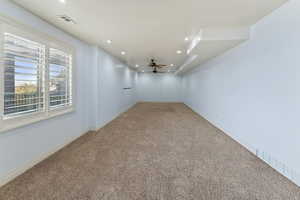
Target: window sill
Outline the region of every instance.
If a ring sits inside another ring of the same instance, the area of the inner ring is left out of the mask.
[[[8,119],[2,120],[0,124],[0,134],[8,131],[27,126],[34,124],[38,122],[46,120],[63,115],[70,113],[75,112],[75,110],[74,106],[71,106],[67,108],[62,108],[54,110],[52,110],[47,113],[48,112],[43,112],[31,114],[29,114],[25,116],[16,117]]]

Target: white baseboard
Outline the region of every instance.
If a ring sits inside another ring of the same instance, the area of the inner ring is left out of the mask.
[[[6,175],[5,176],[0,178],[0,187],[1,187],[13,180],[27,171],[36,165],[49,157],[74,141],[82,136],[91,132],[93,131],[91,131],[78,136],[74,136],[64,143],[56,147],[52,150],[48,152],[41,154],[40,156],[33,160],[27,163],[20,167],[14,169]]]
[[[286,177],[297,185],[300,186],[300,177],[298,173],[294,170],[288,167],[284,163],[279,161],[269,154],[259,149],[254,147],[236,136],[228,134],[226,132],[206,118],[204,117],[196,111],[190,106],[186,104],[185,105],[187,106],[195,112],[228,135],[230,137],[239,143],[252,153],[281,174]],[[53,149],[53,150],[43,154],[38,157],[38,158],[31,161],[26,164],[25,165],[15,169],[10,172],[5,176],[0,178],[0,187],[1,187],[13,180],[17,177],[33,167],[37,164],[48,158],[50,156],[57,152],[77,139],[83,135],[79,136],[75,136],[69,140]],[[134,104],[127,107],[121,112],[118,114],[112,119],[106,123],[105,124],[105,125],[116,118],[121,114],[125,112],[135,105],[136,104]],[[104,126],[104,125],[100,127],[100,128]]]
[[[48,152],[44,153],[35,159],[27,163],[22,166],[12,170],[6,175],[4,177],[0,177],[0,187],[1,187],[13,180],[17,177],[21,175],[36,165],[49,157],[60,150],[74,141],[80,137],[84,135],[85,134],[78,136],[74,136],[64,143],[56,147],[52,150]],[[133,104],[128,106],[123,109],[118,113],[111,119],[106,122],[97,129],[99,129],[101,128],[110,122],[115,119],[123,113],[127,111],[137,103],[135,103]],[[84,133],[87,134],[94,131],[89,131],[88,133]]]
[[[221,126],[219,126],[208,119],[200,113],[193,109],[192,106],[188,105],[189,104],[183,103],[187,106],[193,111],[205,119],[214,126],[219,129],[231,138],[240,144],[253,154],[271,167],[279,173],[287,178],[298,186],[300,187],[300,176],[297,172],[297,171],[289,167],[285,164],[274,157],[274,156],[263,150],[255,147],[247,142],[246,142],[241,138],[236,135],[232,134],[228,134],[228,132],[224,130]]]

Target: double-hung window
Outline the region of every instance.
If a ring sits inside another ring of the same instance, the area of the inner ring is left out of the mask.
[[[65,44],[49,37],[32,31],[28,31],[16,25],[10,25],[0,21],[0,43],[0,108],[0,131],[4,131],[62,114],[73,111],[74,110],[73,99],[73,52],[72,48]]]

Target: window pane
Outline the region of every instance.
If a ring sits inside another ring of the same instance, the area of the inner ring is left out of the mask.
[[[51,48],[50,50],[49,75],[49,92],[50,104],[50,108],[62,107],[63,106],[68,106],[72,104],[71,90],[71,81],[72,59],[71,55],[68,54],[56,49]]]
[[[18,115],[26,113],[37,112],[43,110],[44,106],[44,96],[43,77],[44,57],[45,47],[37,43],[18,36],[7,33],[5,33],[4,46],[4,116]]]

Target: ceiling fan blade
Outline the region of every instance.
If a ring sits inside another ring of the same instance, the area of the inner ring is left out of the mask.
[[[156,65],[159,67],[166,67],[168,65],[158,64],[160,65]]]

